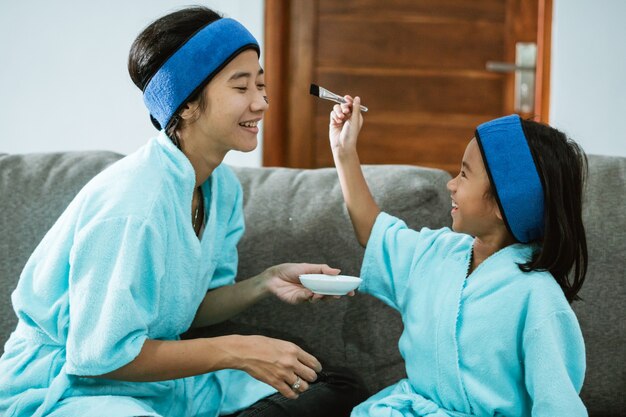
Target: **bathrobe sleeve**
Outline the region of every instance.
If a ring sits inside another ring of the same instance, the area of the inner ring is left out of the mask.
[[[404,221],[381,211],[376,220],[368,241],[361,270],[361,276],[363,283],[360,287],[360,291],[373,295],[399,311],[404,302],[404,295],[417,265],[427,257],[427,253],[434,245],[441,231],[424,228],[418,232],[407,227]]]
[[[166,254],[158,230],[142,219],[128,218],[115,218],[95,222],[84,227],[76,237],[70,257],[69,302],[69,327],[67,345],[67,373],[77,375],[101,375],[115,370],[132,361],[139,353],[148,335],[148,326],[158,315],[160,296],[160,283],[164,275]]]
[[[585,350],[582,334],[574,313],[570,311],[560,311],[552,315],[524,336],[524,353],[525,381],[527,389],[532,400],[532,416],[536,417],[561,416],[587,416],[587,411],[579,396],[583,382],[585,370]]]
[[[220,249],[220,254],[213,277],[210,284],[209,289],[213,289],[225,285],[234,284],[237,273],[238,263],[238,251],[237,246],[244,232],[243,192],[241,186],[237,180],[237,191],[234,204],[227,223],[224,241],[217,245]]]

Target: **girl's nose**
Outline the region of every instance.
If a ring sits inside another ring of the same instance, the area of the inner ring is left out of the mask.
[[[454,181],[455,183],[456,178],[457,177],[453,178],[448,181],[446,186],[449,191],[453,191]]]

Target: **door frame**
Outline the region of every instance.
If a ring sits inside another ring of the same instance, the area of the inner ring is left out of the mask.
[[[313,76],[317,34],[317,0],[298,1],[288,0],[265,0],[265,75],[270,106],[264,120],[263,150],[262,165],[301,168],[312,168],[314,164],[314,155],[315,144],[310,135],[314,128],[314,100],[305,99]],[[535,75],[535,119],[547,123],[549,119],[551,38],[552,24],[553,0],[538,0],[537,43],[537,57]],[[295,26],[292,22],[299,22]]]
[[[265,0],[265,57],[267,93],[270,100],[270,106],[264,120],[263,151],[263,166],[304,167],[312,167],[314,155],[314,143],[309,139],[314,123],[314,100],[303,99],[304,94],[308,95],[309,84],[313,78],[313,64],[317,34],[316,16],[317,12],[317,1]],[[294,108],[298,111],[288,111]],[[292,25],[295,20],[298,24]]]
[[[538,121],[549,123],[550,84],[551,70],[552,20],[553,12],[553,0],[539,0],[538,5],[537,45],[537,56],[535,76],[535,94],[534,111],[537,116]]]

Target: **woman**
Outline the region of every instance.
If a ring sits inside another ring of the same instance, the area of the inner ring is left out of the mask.
[[[179,335],[193,326],[204,326],[223,321],[270,294],[291,304],[321,299],[299,284],[300,273],[339,273],[326,265],[292,264],[277,265],[248,280],[233,284],[237,268],[237,244],[243,232],[242,189],[235,175],[221,162],[229,150],[252,151],[257,145],[258,125],[267,107],[258,43],[242,25],[205,8],[189,8],[167,15],[147,27],[134,42],[129,57],[129,73],[141,91],[160,136],[99,174],[83,188],[38,246],[25,267],[12,298],[19,322],[0,360],[0,410],[7,416],[206,416],[232,413],[262,415],[307,415],[311,401],[329,406],[335,416],[348,411],[360,400],[362,391],[351,377],[330,373],[317,382],[322,367],[318,360],[292,343],[260,336],[228,336],[180,341]]]

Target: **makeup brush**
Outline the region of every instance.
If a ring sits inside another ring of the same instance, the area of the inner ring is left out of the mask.
[[[342,97],[334,93],[333,93],[326,89],[315,84],[310,84],[310,94],[326,100],[332,101],[339,104],[346,103],[346,100]],[[360,108],[362,112],[367,112],[368,108],[360,104]]]

